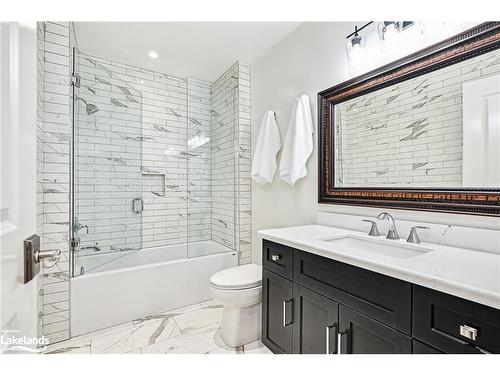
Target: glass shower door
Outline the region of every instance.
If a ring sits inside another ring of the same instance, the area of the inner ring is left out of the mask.
[[[75,50],[74,55],[74,69],[77,78],[73,98],[73,117],[72,210],[73,216],[72,235],[78,245],[73,249],[72,275],[77,276],[97,270],[102,270],[104,265],[141,249],[142,231],[142,211],[144,204],[142,197],[141,166],[142,148],[142,98],[140,93],[122,80],[104,64]]]

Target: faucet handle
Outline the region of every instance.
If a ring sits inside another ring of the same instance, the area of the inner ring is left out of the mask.
[[[364,219],[361,221],[371,223],[371,228],[369,232],[369,236],[380,236],[380,234],[377,227],[377,223],[375,221],[366,219]]]
[[[417,233],[417,229],[431,229],[427,226],[415,226],[411,228],[409,235],[406,242],[418,244],[421,242],[419,238]]]

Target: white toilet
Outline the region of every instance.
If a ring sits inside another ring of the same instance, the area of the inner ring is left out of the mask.
[[[249,264],[230,268],[218,272],[211,276],[210,281],[210,292],[212,297],[224,305],[221,336],[225,343],[231,347],[235,347],[246,344],[261,338],[261,310],[262,288],[262,271],[261,267],[255,264]]]

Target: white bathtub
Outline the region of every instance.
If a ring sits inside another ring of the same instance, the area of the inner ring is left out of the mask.
[[[71,279],[71,335],[75,336],[89,332],[209,299],[209,279],[212,274],[222,269],[238,265],[237,253],[212,241],[189,243],[189,252],[186,251],[186,245],[175,245],[157,248],[148,248],[133,252],[105,264],[110,255],[96,255],[79,259],[78,263],[93,271]]]

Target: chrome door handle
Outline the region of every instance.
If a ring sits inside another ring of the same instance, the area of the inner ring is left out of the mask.
[[[54,266],[59,260],[60,258],[61,252],[60,248],[56,250],[50,251],[35,251],[34,256],[34,261],[37,263],[42,263],[45,268],[50,268]]]
[[[325,328],[326,334],[326,354],[331,354],[330,351],[330,332],[332,328],[335,328],[335,331],[337,331],[337,325],[335,322],[334,324],[326,326]],[[335,353],[337,350],[337,346],[336,344]]]
[[[132,201],[132,210],[135,214],[139,214],[143,212],[144,208],[144,202],[143,198],[137,197],[139,198],[134,198]]]
[[[291,322],[287,323],[286,318],[286,309],[287,303],[291,302],[294,300],[292,299],[288,299],[283,301],[283,327],[287,327],[289,325],[293,323],[293,319],[292,318]]]
[[[337,354],[339,355],[341,354],[342,344],[342,337],[344,334],[348,334],[348,329],[345,329],[337,334],[338,348]]]

